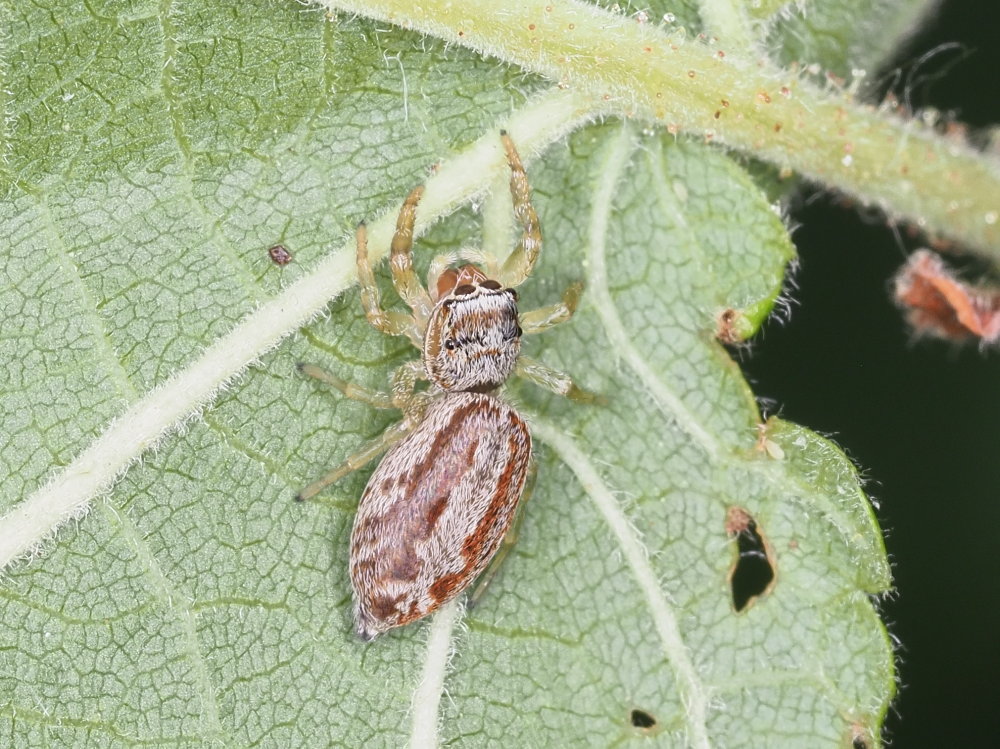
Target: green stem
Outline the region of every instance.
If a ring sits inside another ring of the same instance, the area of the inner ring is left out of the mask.
[[[523,0],[517,3],[499,3],[494,0],[421,0],[325,0],[329,7],[413,29],[509,62],[587,94],[620,116],[652,119],[674,132],[687,132],[732,147],[882,208],[891,218],[909,221],[932,234],[950,236],[1000,261],[1000,164],[962,144],[937,135],[913,120],[901,120],[858,103],[842,92],[823,90],[770,63],[741,56],[739,49],[725,50],[667,35],[662,29],[573,0]]]

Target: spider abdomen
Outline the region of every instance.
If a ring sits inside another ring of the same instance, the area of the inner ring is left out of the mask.
[[[354,591],[356,632],[367,641],[389,629],[422,618],[462,592],[483,571],[496,552],[513,519],[524,487],[531,451],[531,436],[524,419],[510,406],[494,395],[463,392],[444,394],[430,404],[425,415],[414,431],[387,453],[371,477],[360,501],[351,539],[351,575]]]

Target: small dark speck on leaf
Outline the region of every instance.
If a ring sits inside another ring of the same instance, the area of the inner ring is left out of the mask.
[[[290,263],[293,258],[291,254],[284,245],[277,244],[268,249],[268,254],[271,260],[278,266],[284,266]]]
[[[640,709],[633,709],[630,714],[630,720],[633,727],[644,729],[649,729],[655,726],[657,722],[655,718],[647,712]]]

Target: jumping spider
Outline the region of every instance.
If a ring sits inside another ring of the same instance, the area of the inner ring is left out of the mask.
[[[425,616],[464,591],[486,568],[512,530],[512,522],[529,473],[531,437],[524,419],[495,392],[513,373],[569,398],[590,399],[567,375],[520,355],[520,336],[537,333],[571,318],[583,287],[573,283],[557,304],[518,314],[516,288],[528,278],[541,250],[541,236],[525,170],[508,134],[500,132],[511,174],[510,185],[514,212],[524,231],[517,246],[503,264],[482,252],[462,251],[461,258],[484,265],[485,271],[469,263],[454,269],[455,255],[436,257],[429,268],[427,291],[416,278],[411,255],[415,214],[424,187],[415,187],[402,206],[391,246],[391,270],[394,287],[413,314],[383,310],[368,255],[365,224],[357,229],[357,266],[363,306],[369,323],[386,334],[406,336],[421,352],[421,359],[404,364],[393,373],[391,393],[371,392],[308,364],[299,364],[300,370],[375,408],[399,408],[405,417],[336,468],[301,491],[297,499],[306,500],[389,449],[371,477],[359,503],[351,538],[350,569],[354,591],[356,632],[366,641],[383,632]],[[417,380],[429,380],[428,390],[415,391]]]

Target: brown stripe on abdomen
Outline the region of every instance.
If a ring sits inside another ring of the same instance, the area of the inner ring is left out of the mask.
[[[530,454],[530,434],[523,420],[511,411],[509,418],[511,429],[508,433],[508,459],[500,476],[486,512],[474,531],[463,541],[462,554],[466,561],[465,573],[473,575],[477,573],[476,567],[485,567],[494,549],[487,549],[487,545],[498,546],[513,519],[523,486]],[[510,506],[501,528],[494,529],[504,509]]]

